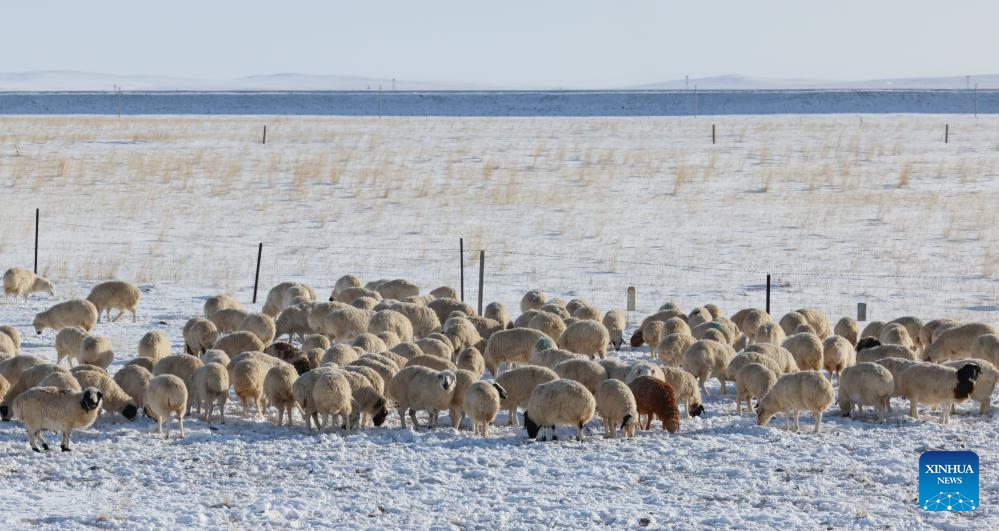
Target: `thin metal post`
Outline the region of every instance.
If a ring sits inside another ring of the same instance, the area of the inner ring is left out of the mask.
[[[39,231],[40,213],[40,209],[36,208],[35,240],[34,253],[34,272],[37,276],[38,270],[38,261],[39,239]]]
[[[482,316],[483,308],[483,301],[484,279],[484,271],[485,251],[480,249],[480,255],[479,259],[480,263],[479,272],[479,280],[478,303],[478,314]]]
[[[716,142],[716,125],[714,124],[712,124],[712,144],[714,145]]]
[[[949,143],[949,124],[945,124],[945,144],[948,143]]]
[[[262,144],[266,145],[267,129],[267,125],[264,125],[263,128],[263,133]]]
[[[254,284],[253,297],[252,302],[255,304],[257,301],[257,297],[259,281],[259,277],[261,261],[262,253],[262,241],[258,247],[258,253],[256,269]]]
[[[771,308],[771,275],[767,273],[766,282],[766,310],[767,314],[770,314]]]
[[[460,299],[463,303],[465,296],[464,283],[464,259],[463,242],[463,238],[459,238],[459,244],[460,266]]]

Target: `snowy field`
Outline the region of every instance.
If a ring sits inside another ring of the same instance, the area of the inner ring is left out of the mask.
[[[774,277],[773,314],[815,305],[835,320],[867,302],[869,319],[887,320],[907,314],[999,323],[999,255],[995,249],[999,200],[999,118],[933,115],[498,119],[203,117],[0,117],[0,267],[31,266],[35,207],[41,210],[39,271],[57,284],[57,299],[85,295],[93,284],[108,277],[132,280],[144,289],[138,322],[100,323],[96,330],[116,345],[115,370],[132,357],[143,333],[163,329],[182,348],[180,329],[210,295],[225,290],[250,305],[258,241],[264,243],[260,299],[280,280],[307,281],[324,299],[339,275],[412,279],[425,289],[460,283],[458,240],[464,237],[466,301],[476,302],[480,249],[485,251],[484,299],[517,308],[521,293],[536,287],[561,298],[583,297],[604,310],[624,307],[627,286],[638,288],[638,311],[631,313],[629,331],[664,301],[678,301],[684,309],[714,301],[730,314],[745,306],[763,307],[765,275]],[[394,412],[385,426],[348,435],[307,433],[303,426],[275,428],[263,420],[240,419],[231,401],[229,425],[210,425],[191,417],[186,439],[165,442],[150,435],[148,419],[126,424],[111,416],[74,435],[74,453],[33,454],[19,423],[0,424],[0,518],[8,528],[300,528],[312,526],[381,528],[614,527],[686,528],[999,528],[996,424],[966,403],[948,426],[907,418],[905,400],[893,401],[896,413],[887,423],[848,420],[829,410],[820,435],[811,434],[812,416],[803,415],[803,433],[785,433],[782,416],[761,428],[750,415],[738,416],[713,381],[704,417],[684,421],[681,433],[643,432],[633,440],[606,441],[596,420],[585,442],[532,443],[518,430],[502,427],[486,442],[464,430],[401,431]],[[970,514],[923,513],[916,504],[919,453],[938,449],[970,449],[982,457],[981,509]],[[0,324],[16,325],[26,338],[21,351],[55,361],[52,330],[35,337],[30,321],[52,303],[42,294],[26,304],[0,305]],[[621,353],[627,359],[649,358],[645,348]]]

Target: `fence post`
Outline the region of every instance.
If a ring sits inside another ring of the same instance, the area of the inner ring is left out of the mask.
[[[253,297],[252,302],[255,304],[257,301],[258,286],[261,261],[262,253],[262,241],[258,247],[258,253],[254,283]]]
[[[479,266],[479,279],[478,302],[478,314],[482,316],[483,310],[483,301],[484,279],[484,271],[485,251],[480,249]]]
[[[863,322],[867,321],[867,303],[857,303],[857,322]]]
[[[945,144],[949,142],[949,124],[945,124]]]
[[[38,259],[39,237],[40,208],[36,208],[35,240],[34,251],[34,272],[37,276],[38,270]]]
[[[460,299],[463,303],[464,301],[465,292],[464,287],[464,267],[463,238],[459,238],[459,244],[460,266]]]
[[[265,124],[263,127],[263,133],[262,144],[266,145],[267,127]]]
[[[712,144],[714,145],[716,142],[716,128],[715,124],[712,124]]]
[[[627,311],[636,311],[636,288],[633,286],[627,288]]]
[[[770,314],[771,308],[771,275],[767,273],[766,280],[766,310],[767,314]]]

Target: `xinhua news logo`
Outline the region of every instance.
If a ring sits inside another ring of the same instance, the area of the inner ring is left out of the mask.
[[[919,502],[924,511],[973,511],[979,507],[979,456],[973,451],[928,451],[921,455],[919,463]]]

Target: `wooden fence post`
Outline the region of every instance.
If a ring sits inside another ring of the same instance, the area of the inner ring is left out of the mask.
[[[483,310],[483,301],[484,279],[484,271],[485,251],[480,249],[479,266],[479,280],[478,303],[478,314],[482,316]]]
[[[262,241],[258,247],[258,255],[257,260],[255,277],[254,284],[253,297],[252,302],[255,304],[257,300],[258,287],[262,253]]]

